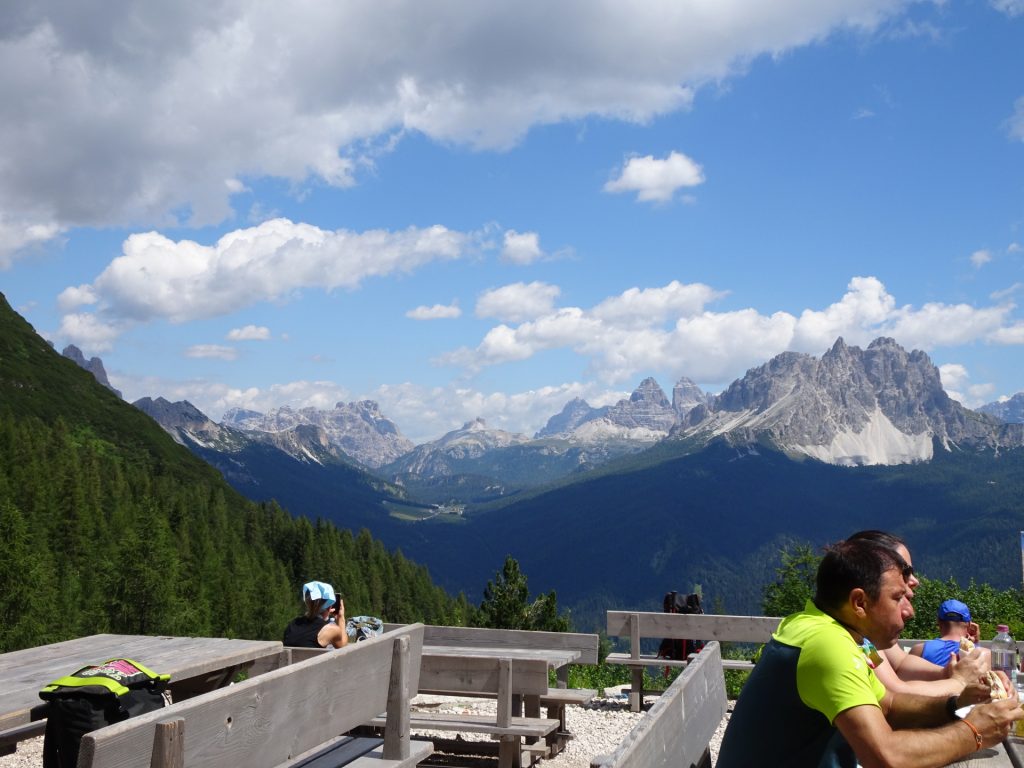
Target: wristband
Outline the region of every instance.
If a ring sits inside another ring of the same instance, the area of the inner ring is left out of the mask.
[[[957,707],[958,695],[951,695],[946,702],[946,709],[951,720],[960,720],[961,718],[957,713],[958,705]]]
[[[965,719],[959,720],[970,728],[975,740],[976,746],[976,751],[981,751],[983,744],[983,740],[979,730],[971,723]]]

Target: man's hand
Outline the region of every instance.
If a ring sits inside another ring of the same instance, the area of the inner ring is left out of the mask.
[[[950,654],[950,660],[946,667],[948,677],[957,679],[966,687],[983,679],[984,675],[987,670],[980,648],[978,647],[968,653],[962,652],[958,655]]]
[[[982,735],[983,745],[987,747],[1000,743],[1009,735],[1015,721],[1024,718],[1024,713],[1015,691],[1009,698],[989,703],[975,706],[965,719],[975,726]]]

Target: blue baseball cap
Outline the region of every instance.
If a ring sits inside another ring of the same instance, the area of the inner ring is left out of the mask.
[[[972,619],[970,610],[966,604],[956,599],[948,599],[941,604],[938,610],[938,620],[950,621],[971,622]]]
[[[317,581],[312,581],[303,585],[302,592],[304,601],[307,597],[313,601],[322,599],[324,602],[321,606],[321,610],[326,610],[336,602],[336,596],[333,587],[329,584]]]

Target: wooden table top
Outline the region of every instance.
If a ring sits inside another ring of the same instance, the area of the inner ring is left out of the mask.
[[[1008,741],[993,748],[986,748],[974,753],[965,759],[949,764],[948,768],[1019,768],[1022,764],[1013,760],[1010,753],[1015,749]]]
[[[159,673],[170,674],[173,682],[223,670],[281,652],[281,641],[100,634],[0,655],[0,730],[30,722],[31,708],[42,703],[38,694],[40,689],[56,678],[72,673],[81,667],[118,657],[130,658]]]
[[[462,658],[508,658],[513,660],[544,661],[553,669],[573,662],[579,659],[580,651],[569,649],[542,648],[483,647],[463,646],[431,645],[424,645],[422,651],[423,656],[429,655]]]

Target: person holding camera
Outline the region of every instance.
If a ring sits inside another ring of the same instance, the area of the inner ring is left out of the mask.
[[[317,581],[312,581],[303,585],[302,595],[305,606],[304,614],[291,621],[284,630],[283,644],[287,647],[327,648],[343,648],[348,642],[349,638],[345,628],[346,622],[343,601],[338,597],[330,584]]]

